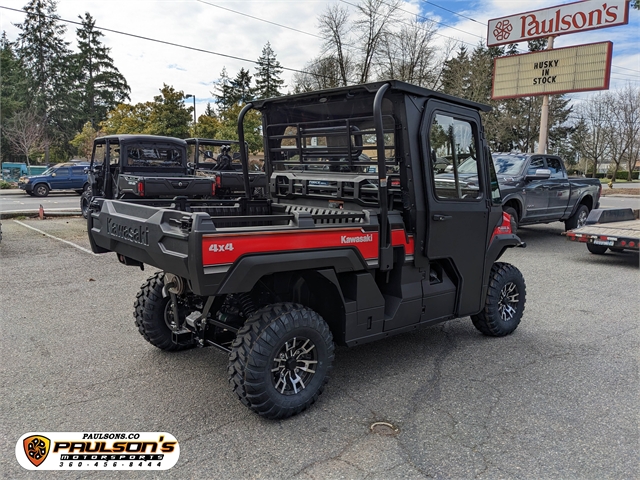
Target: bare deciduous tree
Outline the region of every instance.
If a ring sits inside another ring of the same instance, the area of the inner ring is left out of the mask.
[[[587,161],[593,164],[593,172],[597,174],[598,166],[606,157],[608,147],[607,130],[606,123],[608,107],[606,98],[604,94],[600,93],[592,97],[587,101],[580,104],[577,108],[577,112],[584,127],[579,130],[580,137],[577,142],[582,156],[586,157]]]
[[[37,152],[42,152],[50,146],[51,142],[46,133],[46,122],[33,110],[24,110],[14,115],[2,128],[5,137],[17,153],[25,155],[27,165],[30,169],[30,155]]]
[[[383,39],[385,35],[390,32],[390,28],[396,19],[401,2],[401,0],[365,0],[357,6],[359,17],[354,23],[355,30],[360,33],[361,52],[359,83],[366,83],[370,78],[372,63]]]
[[[632,173],[640,161],[640,88],[629,85],[617,91],[614,111],[617,121],[617,130],[622,138],[623,150],[621,157],[626,161],[628,172],[628,180],[632,180]]]
[[[391,78],[408,82],[420,86],[434,88],[439,80],[437,64],[437,55],[435,47],[432,41],[436,29],[432,23],[419,22],[415,18],[411,23],[403,25],[398,32],[387,32],[383,35],[380,45],[379,52],[376,56],[379,66],[379,77],[384,78]]]
[[[319,29],[325,40],[323,47],[323,58],[326,56],[334,57],[340,73],[340,86],[347,86],[350,82],[353,67],[351,58],[352,56],[345,50],[349,41],[348,34],[350,27],[349,18],[347,9],[336,4],[327,7],[326,11],[319,16]]]

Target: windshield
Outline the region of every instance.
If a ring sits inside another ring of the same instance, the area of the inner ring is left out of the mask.
[[[493,155],[493,161],[497,174],[502,175],[516,175],[520,174],[523,169],[526,162],[526,156],[506,155]]]
[[[464,174],[476,174],[479,172],[478,171],[475,158],[469,158],[463,162],[458,168],[458,172]]]
[[[63,166],[63,165],[56,165],[57,166],[53,166],[45,170],[43,173],[39,174],[40,175],[50,175]],[[68,164],[65,164],[64,167],[68,166]]]

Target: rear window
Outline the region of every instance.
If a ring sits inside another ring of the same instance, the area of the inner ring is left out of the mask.
[[[139,168],[179,168],[183,166],[183,154],[181,149],[171,146],[155,145],[151,147],[147,145],[134,145],[126,146],[125,166]]]

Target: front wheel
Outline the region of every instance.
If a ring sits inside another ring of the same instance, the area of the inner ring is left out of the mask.
[[[497,337],[505,336],[515,331],[521,320],[525,308],[526,288],[524,279],[520,271],[515,267],[507,263],[495,262],[492,268],[484,308],[480,313],[471,316],[473,324],[482,334]]]
[[[170,351],[184,350],[195,346],[194,342],[177,343],[173,341],[172,331],[176,326],[171,299],[163,296],[164,278],[164,272],[157,272],[154,276],[150,277],[142,286],[136,297],[134,305],[134,316],[136,325],[140,333],[147,341],[161,350]],[[178,305],[178,312],[180,316],[188,314],[182,305]]]
[[[282,303],[271,305],[260,310],[247,320],[234,341],[229,359],[229,381],[242,403],[261,416],[272,419],[283,419],[299,413],[314,403],[325,388],[334,357],[333,337],[325,321],[314,311],[298,304]]]
[[[565,228],[567,231],[582,227],[586,224],[587,219],[589,215],[589,209],[585,204],[581,204],[576,211],[570,218],[565,221]]]
[[[41,197],[45,197],[48,195],[49,191],[49,187],[45,184],[41,183],[42,184],[38,184],[32,189],[34,196]]]

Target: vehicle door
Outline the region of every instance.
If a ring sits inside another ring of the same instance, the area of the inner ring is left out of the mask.
[[[528,168],[525,172],[523,193],[525,214],[522,218],[527,219],[540,219],[548,215],[549,195],[548,179],[527,179],[527,175],[535,175],[537,170],[541,169],[545,169],[544,157],[532,157],[529,164]]]
[[[69,166],[62,166],[55,169],[50,176],[49,183],[52,190],[71,189],[71,174]]]
[[[451,265],[459,277],[456,314],[462,315],[476,312],[481,308],[480,301],[487,238],[490,199],[486,195],[487,162],[481,128],[478,112],[432,100],[427,106],[421,129],[428,218],[426,224],[425,252],[430,262],[440,259]],[[451,160],[452,167],[448,173],[437,173],[435,158],[447,158]],[[462,172],[458,171],[463,163]]]
[[[562,218],[569,202],[570,194],[570,183],[562,162],[558,157],[546,157],[547,168],[551,173],[550,177],[547,181],[549,188],[549,196],[548,213],[550,218],[554,219],[558,219]]]
[[[78,190],[78,189],[82,189],[87,180],[87,175],[85,171],[87,167],[83,166],[72,166],[71,169],[71,184],[72,182],[71,188]]]

